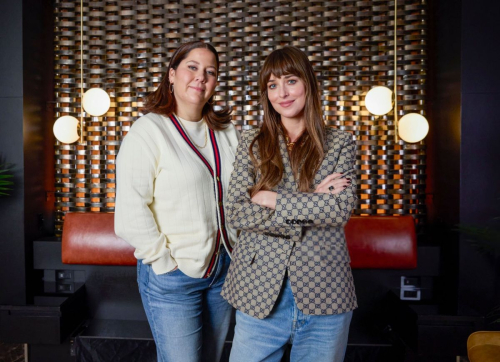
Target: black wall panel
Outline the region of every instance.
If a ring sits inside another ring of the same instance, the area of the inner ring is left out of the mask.
[[[500,231],[500,222],[493,218],[500,217],[500,135],[500,119],[498,107],[500,96],[500,70],[499,66],[500,50],[497,40],[500,36],[498,21],[500,14],[500,2],[488,0],[463,0],[462,15],[462,72],[462,127],[460,169],[460,223],[492,228]],[[500,269],[498,261],[490,255],[481,254],[471,247],[467,237],[462,234],[460,251],[459,292],[459,311],[465,313],[471,308],[487,315],[500,300]]]
[[[2,259],[0,266],[0,304],[26,304],[25,265],[24,214],[24,165],[23,142],[23,89],[22,8],[22,1],[1,0],[0,21],[1,26],[0,39],[0,107],[2,111],[0,115],[0,163],[9,163],[13,165],[15,178],[15,189],[10,196],[0,196],[0,255]]]

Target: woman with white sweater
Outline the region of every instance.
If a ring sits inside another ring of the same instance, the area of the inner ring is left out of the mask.
[[[122,142],[117,160],[117,185],[115,215],[115,233],[136,248],[135,255],[138,260],[138,280],[141,297],[156,344],[159,361],[219,361],[229,326],[232,310],[230,306],[220,295],[230,260],[229,255],[236,237],[235,231],[226,226],[225,207],[229,180],[239,136],[231,122],[229,108],[216,111],[212,106],[219,68],[219,58],[216,50],[209,44],[196,41],[181,45],[173,54],[165,76],[157,90],[147,97],[144,109],[147,114],[136,121]]]

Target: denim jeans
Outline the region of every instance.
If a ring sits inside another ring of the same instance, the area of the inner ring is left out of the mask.
[[[271,361],[279,362],[283,355],[287,344],[292,343],[290,358],[291,362],[299,361],[304,362],[343,362],[346,349],[349,327],[353,311],[337,315],[305,315],[297,308],[288,278],[285,278],[279,297],[270,315],[262,320],[252,317],[239,311],[236,312],[236,326],[230,358],[230,362]]]
[[[210,278],[203,279],[191,278],[178,269],[162,275],[156,275],[150,266],[138,261],[138,280],[141,297],[157,348],[158,362],[191,362],[208,361],[219,362],[231,319],[232,307],[219,295],[228,269],[230,258],[222,247],[217,267]]]

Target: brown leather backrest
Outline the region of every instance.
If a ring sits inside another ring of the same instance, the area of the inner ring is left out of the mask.
[[[114,231],[114,213],[67,213],[65,216],[62,238],[62,262],[68,264],[107,265],[136,265],[137,262],[133,254],[135,249],[122,239],[117,236]]]
[[[417,267],[417,246],[414,219],[410,216],[369,216],[365,217],[357,216],[352,216],[345,228],[345,233],[348,247],[351,258],[351,268],[399,269],[410,269]]]
[[[410,216],[388,216],[384,217],[374,216],[363,217],[359,216],[352,216],[345,229],[347,244],[350,252],[352,268],[401,269],[415,268],[417,264],[417,252],[414,219]],[[66,213],[62,241],[62,262],[68,264],[109,265],[136,265],[136,260],[133,254],[134,248],[114,234],[114,213]]]

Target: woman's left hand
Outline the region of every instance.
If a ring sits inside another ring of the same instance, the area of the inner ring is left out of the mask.
[[[275,210],[276,206],[277,193],[272,191],[258,191],[251,199],[252,202],[261,206],[269,208]]]
[[[323,193],[338,194],[346,188],[351,184],[351,178],[344,178],[342,173],[334,173],[329,175],[319,184],[314,192],[317,193]]]

